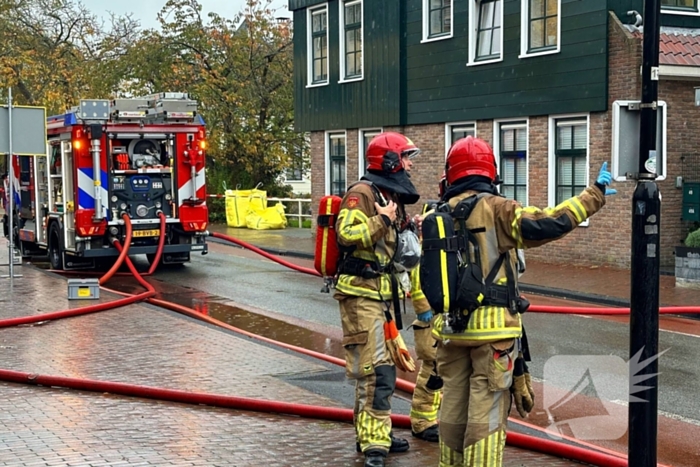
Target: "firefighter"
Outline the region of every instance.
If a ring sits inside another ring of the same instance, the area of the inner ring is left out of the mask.
[[[416,313],[423,313],[431,308],[420,291],[417,273],[420,256],[420,244],[405,210],[405,205],[417,203],[419,196],[404,167],[421,151],[409,139],[399,133],[385,132],[373,138],[366,149],[367,171],[360,181],[349,188],[342,201],[336,227],[338,242],[347,255],[341,261],[334,297],[339,303],[343,335],[347,377],[356,381],[354,416],[357,447],[365,456],[365,467],[383,467],[388,452],[406,452],[409,448],[408,440],[393,437],[390,415],[391,400],[396,384],[396,364],[401,364],[391,352],[383,331],[387,319],[399,320],[401,315],[397,307],[404,290],[409,290]]]
[[[439,341],[437,353],[438,371],[444,381],[442,405],[439,419],[440,441],[440,467],[502,467],[506,433],[506,425],[511,403],[511,388],[521,416],[527,416],[535,402],[528,374],[520,375],[514,385],[513,369],[523,362],[520,353],[522,326],[520,314],[526,310],[525,301],[494,298],[487,305],[478,307],[468,316],[467,328],[453,333],[439,314],[435,319],[433,335]],[[594,186],[552,208],[541,210],[532,206],[524,207],[515,201],[499,196],[496,187],[496,166],[493,151],[485,141],[472,137],[458,140],[450,149],[446,160],[447,190],[443,198],[453,209],[459,201],[483,192],[493,194],[477,201],[465,225],[477,239],[484,278],[493,269],[497,271],[494,283],[517,294],[517,258],[516,249],[536,247],[563,237],[604,206],[606,194],[614,194],[615,190],[606,189],[612,178],[604,162]]]
[[[414,332],[414,339],[417,358],[422,362],[417,378],[411,404],[410,416],[412,436],[430,442],[439,442],[438,413],[442,396],[441,391],[443,383],[437,372],[436,352],[437,354],[436,342],[431,333],[434,312],[430,309],[416,315],[416,319],[411,326]],[[422,216],[418,215],[414,219],[420,231]],[[442,187],[445,176],[443,172],[439,193],[441,197],[443,193]],[[406,165],[406,170],[410,172],[412,163]],[[421,298],[425,298],[421,290]],[[419,275],[419,268],[415,274]]]
[[[438,374],[436,358],[437,351],[436,342],[431,333],[434,314],[432,310],[428,310],[418,314],[412,325],[414,336],[415,347],[417,358],[422,362],[416,381],[411,405],[410,416],[412,436],[430,442],[439,442],[438,411],[440,407],[441,397],[442,380]]]

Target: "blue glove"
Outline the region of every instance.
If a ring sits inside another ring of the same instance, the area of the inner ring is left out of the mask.
[[[424,312],[417,315],[417,319],[423,322],[430,322],[433,316],[433,312],[432,310],[428,310]]]
[[[612,177],[611,173],[607,169],[607,161],[602,164],[596,183],[606,196],[609,195],[613,195],[617,193],[617,190],[604,188],[612,183]]]

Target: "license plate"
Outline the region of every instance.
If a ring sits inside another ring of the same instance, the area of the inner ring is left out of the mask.
[[[160,232],[159,228],[154,230],[136,230],[132,232],[132,236],[135,237],[155,237],[160,236]]]

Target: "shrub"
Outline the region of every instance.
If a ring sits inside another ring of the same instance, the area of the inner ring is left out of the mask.
[[[700,248],[700,230],[696,230],[689,233],[684,242],[685,246],[692,248]]]

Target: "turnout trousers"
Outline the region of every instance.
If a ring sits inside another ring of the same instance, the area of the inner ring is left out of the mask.
[[[363,452],[372,449],[388,452],[391,445],[391,398],[394,392],[396,383],[396,368],[385,342],[384,331],[385,316],[384,311],[386,306],[383,302],[362,297],[349,296],[335,297],[339,299],[339,303],[343,333],[343,345],[345,350],[346,376],[356,381],[354,412],[354,423],[357,439]]]
[[[517,351],[514,338],[473,347],[458,346],[451,343],[447,345],[440,343],[437,353],[438,371],[444,382],[442,406],[439,419],[440,441],[440,467],[502,467],[506,436],[506,426],[511,400],[510,387],[512,382],[513,366]]]
[[[436,357],[437,351],[436,341],[431,334],[432,324],[415,320],[412,325],[414,332],[415,347],[417,358],[422,361],[417,377],[411,407],[410,416],[412,432],[419,433],[437,424],[438,412],[441,401],[441,389],[433,389],[438,381]]]

